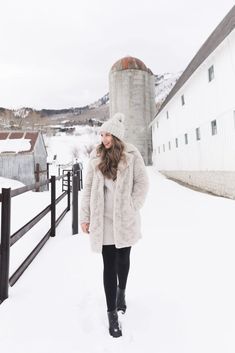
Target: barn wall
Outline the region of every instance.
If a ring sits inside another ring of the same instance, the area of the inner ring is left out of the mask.
[[[34,151],[34,163],[36,168],[36,164],[39,163],[40,167],[40,171],[46,171],[47,167],[47,154],[43,138],[41,134],[39,134],[38,138],[35,144]],[[45,181],[47,177],[47,173],[46,172],[44,173],[40,173],[40,182]],[[41,189],[46,190],[46,186]]]
[[[156,169],[167,176],[220,195],[235,199],[235,185],[234,181],[235,171],[235,106],[234,93],[235,71],[235,30],[233,30],[217,48],[210,54],[160,112],[152,125],[153,143],[153,163]],[[212,66],[214,70],[214,78],[209,80],[209,70]],[[212,129],[212,122],[216,122],[216,130]],[[182,104],[182,94],[184,98],[184,104]],[[200,131],[199,138],[196,132]]]
[[[30,185],[35,183],[35,177],[36,163],[40,163],[40,170],[46,171],[44,173],[40,173],[40,182],[45,181],[47,177],[46,168],[47,170],[47,154],[43,138],[41,134],[39,134],[35,144],[33,152],[21,153],[4,153],[0,154],[0,176],[20,181],[26,185]],[[41,191],[47,190],[47,186],[41,188]]]
[[[0,157],[0,176],[20,181],[26,185],[34,184],[35,180],[34,171],[34,163],[33,154],[31,153],[29,154],[1,154]]]

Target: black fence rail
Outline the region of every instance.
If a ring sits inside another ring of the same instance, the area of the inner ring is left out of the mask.
[[[13,190],[9,188],[3,188],[0,197],[0,202],[2,203],[1,226],[0,262],[0,304],[6,299],[8,298],[9,285],[13,286],[40,251],[50,237],[55,237],[56,233],[56,228],[65,215],[70,210],[71,188],[71,172],[66,173],[68,174],[57,177],[53,176],[48,180],[41,183],[37,182],[32,185],[26,186]],[[35,190],[44,185],[48,185],[51,184],[51,203],[26,224],[13,234],[10,234],[11,214],[11,199],[28,191]],[[10,252],[10,247],[14,245],[18,241],[49,212],[51,213],[51,227],[41,240],[9,279]],[[66,177],[68,188],[56,199],[56,181]],[[56,205],[67,195],[67,206],[56,220]]]

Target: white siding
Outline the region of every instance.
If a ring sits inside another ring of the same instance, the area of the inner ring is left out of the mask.
[[[202,64],[198,68],[184,85],[164,108],[157,117],[159,129],[155,120],[152,128],[153,140],[153,160],[158,170],[174,170],[178,171],[182,170],[199,171],[217,170],[224,171],[235,171],[235,123],[234,119],[235,103],[235,31],[233,30],[230,34]],[[212,136],[211,131],[211,120],[217,120],[217,135]],[[208,79],[208,68],[213,65],[215,77],[210,83]],[[201,138],[200,142],[196,140],[196,128],[200,127]],[[188,145],[184,145],[184,133],[188,133]],[[185,101],[185,106],[181,105],[181,96],[184,95]],[[179,145],[178,150],[175,146],[175,138],[178,138]],[[164,143],[167,151],[164,153],[162,147]],[[169,119],[166,118],[166,111],[169,111]],[[171,149],[169,152],[168,145],[171,140]],[[159,155],[158,150],[159,145],[161,151]]]

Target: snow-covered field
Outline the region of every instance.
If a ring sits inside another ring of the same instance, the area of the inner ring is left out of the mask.
[[[56,136],[48,137],[45,136],[45,142],[48,154],[48,162],[52,162],[55,155],[56,157],[56,163],[61,164],[74,163],[75,159],[84,160],[87,156],[87,150],[99,142],[99,136],[97,133],[97,127],[83,126],[75,126],[76,130],[74,135],[68,135],[64,133],[58,134]]]
[[[235,266],[234,249],[234,201],[192,191],[164,178],[149,168],[151,188],[146,205],[142,212],[143,220],[143,239],[132,250],[132,264],[128,286],[128,310],[125,316],[121,316],[124,337],[116,340],[108,336],[105,303],[102,285],[102,265],[101,256],[91,253],[88,237],[83,235],[71,236],[71,214],[67,215],[57,230],[57,238],[49,240],[43,250],[16,285],[10,289],[10,297],[0,306],[0,343],[2,352],[8,353],[87,352],[142,352],[146,350],[153,352],[234,352],[235,308],[235,285],[233,279],[233,270]]]
[[[118,352],[135,353],[151,352],[158,353],[235,353],[235,284],[234,279],[235,258],[234,217],[235,201],[194,191],[167,179],[154,171],[152,167],[147,167],[151,185],[146,204],[142,211],[142,229],[143,237],[131,252],[131,266],[127,291],[127,300],[128,308],[125,315],[120,315],[123,331],[123,337],[115,339],[109,336],[105,301],[102,283],[102,255],[91,253],[88,235],[72,235],[71,213],[68,213],[57,229],[57,236],[49,240],[41,252],[19,280],[10,290],[10,296],[0,307],[0,350],[4,353],[112,353]],[[47,191],[40,194],[27,193],[20,209],[23,214],[47,202]],[[41,224],[30,238],[43,236],[45,225]],[[14,257],[18,258],[22,249],[11,253],[11,262],[15,263]],[[17,218],[13,215],[12,222],[13,229]],[[20,203],[13,208],[15,213]],[[33,197],[42,198],[36,201]]]

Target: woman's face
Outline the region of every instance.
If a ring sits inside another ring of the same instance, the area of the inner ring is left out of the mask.
[[[109,133],[105,132],[101,132],[101,140],[105,148],[108,149],[112,147],[113,143],[113,136]]]

